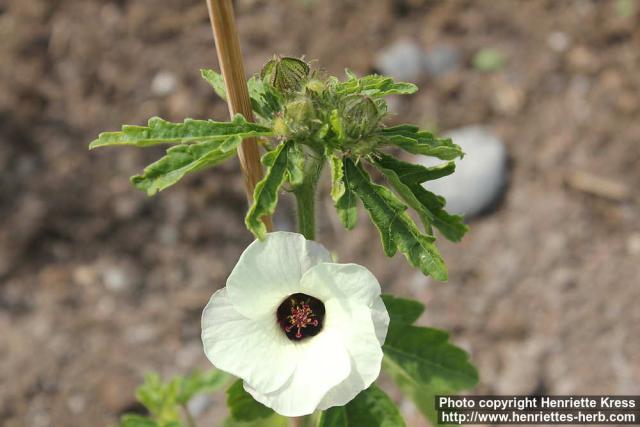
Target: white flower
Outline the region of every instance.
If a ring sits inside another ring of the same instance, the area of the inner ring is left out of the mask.
[[[324,247],[295,233],[276,232],[268,234],[264,241],[254,241],[244,252],[228,279],[226,287],[215,293],[204,310],[202,320],[202,338],[206,355],[215,366],[243,379],[245,388],[256,400],[286,416],[300,416],[331,407],[346,404],[379,376],[383,354],[381,348],[387,333],[389,317],[380,295],[381,291],[378,281],[367,269],[359,265],[332,263],[330,255]]]

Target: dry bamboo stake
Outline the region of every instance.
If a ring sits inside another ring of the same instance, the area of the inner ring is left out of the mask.
[[[232,4],[232,0],[207,0],[207,4],[219,63],[225,83],[228,107],[231,117],[238,113],[242,114],[246,120],[253,122],[252,108],[245,79],[245,75]],[[245,182],[245,188],[248,201],[252,203],[255,186],[262,179],[263,173],[256,138],[246,138],[238,149],[238,155]],[[273,231],[273,226],[270,216],[262,218],[268,231]]]

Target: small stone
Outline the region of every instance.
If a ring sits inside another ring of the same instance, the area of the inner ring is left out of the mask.
[[[177,86],[177,80],[175,76],[172,72],[164,70],[157,73],[152,80],[151,87],[151,91],[154,95],[159,96],[165,96],[170,94],[174,92]]]
[[[442,75],[452,71],[458,68],[460,63],[460,53],[452,47],[445,45],[437,45],[428,51],[424,57],[424,66],[427,72],[435,76]]]
[[[547,42],[550,48],[557,52],[562,52],[566,51],[569,46],[569,39],[566,33],[559,31],[554,31],[548,35]]]
[[[130,285],[130,281],[128,280],[126,272],[123,269],[116,266],[112,266],[105,269],[103,273],[103,280],[105,285],[107,289],[118,292],[124,290]]]
[[[483,126],[469,126],[449,132],[447,136],[452,138],[453,142],[460,145],[465,154],[464,159],[456,161],[457,166],[455,174],[425,183],[426,188],[446,198],[447,202],[446,209],[451,213],[463,214],[469,217],[473,217],[491,208],[505,190],[508,178],[507,167],[507,152],[505,146],[500,139]],[[428,167],[443,164],[441,160],[431,157],[417,156],[415,161]]]
[[[419,80],[423,73],[425,64],[425,56],[421,48],[414,42],[407,40],[399,40],[386,48],[378,55],[375,62],[375,66],[381,74],[388,75],[397,80],[406,81],[415,81]]]

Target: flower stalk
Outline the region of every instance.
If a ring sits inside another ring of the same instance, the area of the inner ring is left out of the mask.
[[[245,73],[231,0],[206,0],[213,32],[218,60],[224,79],[227,96],[227,102],[231,119],[238,113],[242,114],[247,121],[254,122],[253,114],[247,86],[245,79]],[[238,148],[238,156],[245,181],[246,195],[250,205],[253,201],[254,188],[262,178],[263,174],[258,147],[254,137],[244,139],[242,143]],[[273,226],[270,216],[261,218],[268,231],[273,231]]]

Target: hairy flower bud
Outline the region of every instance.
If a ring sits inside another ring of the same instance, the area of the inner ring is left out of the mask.
[[[354,139],[360,139],[375,130],[379,123],[381,115],[374,101],[369,96],[354,95],[346,98],[341,112],[342,118],[344,124],[345,132],[348,136]]]
[[[292,93],[300,91],[308,78],[310,69],[309,65],[304,61],[300,59],[289,57],[276,57],[263,66],[261,73],[261,78],[266,82],[280,91],[284,93]]]

